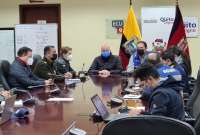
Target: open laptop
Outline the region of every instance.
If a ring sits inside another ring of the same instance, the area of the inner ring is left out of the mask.
[[[128,117],[128,113],[114,114],[110,114],[107,109],[106,107],[98,95],[97,94],[95,95],[91,98],[91,100],[95,107],[97,111],[104,121],[108,122],[113,120],[121,118]]]
[[[8,119],[9,121],[12,115],[13,110],[14,112],[14,104],[16,99],[16,95],[14,95],[10,97],[5,100],[5,104],[1,114],[0,122],[0,126],[1,125],[8,121]]]

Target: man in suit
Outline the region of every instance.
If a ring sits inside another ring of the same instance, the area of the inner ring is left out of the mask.
[[[92,64],[89,69],[89,73],[96,73],[102,77],[106,77],[110,76],[110,74],[120,73],[123,69],[122,68],[121,62],[118,56],[113,55],[111,51],[110,46],[107,44],[103,44],[101,47],[101,55],[95,58]]]
[[[52,83],[52,80],[50,80],[46,79],[46,80],[38,78],[38,77],[33,74],[31,70],[29,65],[33,64],[32,63],[32,50],[30,48],[26,47],[23,47],[19,49],[17,53],[18,57],[15,59],[10,68],[10,72],[9,74],[8,81],[12,89],[13,88],[27,88],[29,86],[46,85],[48,85]]]

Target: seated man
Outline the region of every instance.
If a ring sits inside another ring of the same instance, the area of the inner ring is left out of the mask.
[[[137,44],[137,52],[136,52],[130,57],[129,62],[127,69],[128,72],[135,71],[133,70],[139,67],[139,66],[145,62],[146,57],[148,53],[147,48],[147,43],[143,41],[139,41]]]
[[[101,46],[101,56],[96,57],[93,62],[88,72],[90,73],[94,73],[97,72],[100,76],[105,77],[107,77],[111,75],[109,74],[116,73],[120,73],[122,71],[122,67],[121,62],[119,58],[120,57],[118,57],[114,55],[112,55],[110,47],[108,44],[105,44]]]
[[[23,47],[19,49],[17,53],[18,56],[12,64],[11,63],[10,72],[8,77],[8,81],[9,83],[11,88],[27,88],[29,86],[46,85],[48,85],[52,83],[52,80],[44,80],[37,77],[33,74],[29,66],[30,65],[31,65],[32,54],[32,50],[30,48],[26,47]]]
[[[64,47],[62,48],[61,48],[60,52],[60,56],[54,63],[57,74],[66,74],[66,75],[68,74],[70,76],[74,75],[75,77],[75,72],[72,67],[71,68],[70,62],[72,59],[72,48],[68,47]]]
[[[169,66],[165,65],[161,63],[160,56],[159,54],[155,52],[152,52],[148,54],[147,59],[147,63],[150,64],[156,68],[158,72],[160,77],[160,81],[162,82],[167,80],[170,76],[174,78],[177,82],[178,83],[180,84],[180,82],[182,79],[182,77],[179,71]],[[152,92],[152,89],[151,88],[145,87],[143,92],[142,97],[143,100],[147,100],[148,101]]]
[[[36,66],[34,70],[34,74],[41,78],[46,79],[54,78],[58,80],[62,80],[66,77],[67,78],[71,78],[71,74],[66,74],[60,77],[56,76],[57,75],[56,70],[54,66],[54,62],[57,58],[57,55],[56,50],[54,46],[46,46],[44,49],[44,57],[41,62],[39,62]]]
[[[138,79],[139,81],[139,83],[143,83],[144,85],[152,88],[153,89],[153,93],[151,95],[149,102],[149,107],[148,112],[144,112],[144,114],[157,115],[159,115],[173,118],[181,120],[184,120],[184,110],[183,101],[180,93],[180,89],[176,82],[176,81],[173,77],[169,77],[166,81],[162,82],[160,82],[160,79],[158,71],[152,66],[150,65],[143,65],[134,71],[134,78]],[[139,111],[134,109],[130,111],[130,115],[135,115],[142,112]]]
[[[162,57],[162,61],[164,64],[176,69],[177,70],[179,71],[182,77],[182,78],[181,82],[182,86],[183,87],[185,92],[189,92],[188,90],[189,86],[188,79],[189,81],[187,74],[183,68],[183,67],[176,63],[175,58],[173,53],[169,51],[167,51],[163,53]]]
[[[148,54],[147,57],[147,63],[152,65],[155,66],[155,67],[157,70],[160,76],[161,81],[163,81],[167,80],[169,76],[172,76],[175,80],[180,81],[182,80],[182,77],[179,71],[174,68],[167,65],[163,65],[165,64],[161,63],[161,59],[159,54],[155,52],[152,52]]]

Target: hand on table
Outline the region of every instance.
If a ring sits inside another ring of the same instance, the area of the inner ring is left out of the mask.
[[[47,79],[49,80],[45,80],[45,84],[46,86],[51,85],[54,83],[52,79]]]
[[[68,72],[64,74],[65,78],[69,79],[72,78],[72,74],[69,72]]]
[[[133,108],[135,109],[131,109],[129,112],[129,116],[136,116],[140,114],[145,110],[141,109]]]
[[[6,98],[4,99],[6,99],[10,97],[11,97],[11,93],[8,91],[1,91],[0,94],[1,95],[4,97]]]
[[[110,71],[106,70],[102,70],[98,72],[100,77],[105,78],[109,77],[110,75]]]

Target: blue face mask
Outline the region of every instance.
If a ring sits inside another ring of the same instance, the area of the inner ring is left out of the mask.
[[[103,51],[101,54],[101,55],[103,58],[107,58],[110,57],[111,53],[110,51]]]

